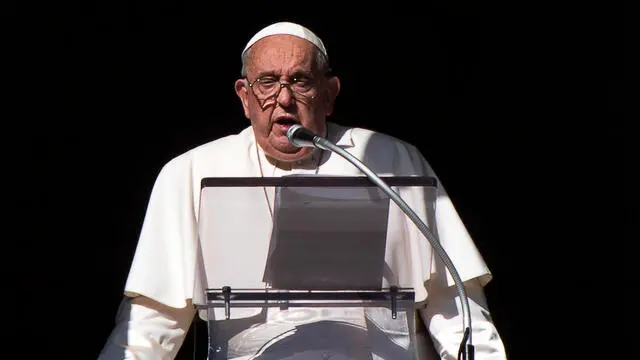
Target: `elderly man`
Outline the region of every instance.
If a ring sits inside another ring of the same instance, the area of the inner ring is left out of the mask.
[[[114,329],[100,355],[99,360],[130,359],[174,359],[196,313],[195,305],[204,303],[203,290],[212,285],[211,278],[226,271],[220,255],[202,249],[207,246],[198,238],[201,179],[209,177],[277,177],[292,174],[357,176],[362,174],[342,158],[329,152],[310,147],[295,147],[287,137],[287,130],[294,124],[299,124],[344,148],[379,174],[398,176],[437,176],[415,146],[392,137],[365,129],[344,127],[326,120],[331,114],[340,89],[340,80],[330,72],[327,50],[322,41],[308,29],[295,23],[281,22],[265,27],[249,40],[242,54],[242,77],[235,82],[235,90],[251,125],[240,132],[199,146],[173,159],[164,166],[156,179]],[[418,359],[455,359],[463,336],[461,308],[455,286],[429,244],[416,229],[396,231],[389,232],[399,245],[394,253],[385,255],[386,264],[402,283],[411,285],[415,290],[418,317],[426,330],[417,335]],[[245,328],[234,329],[228,333],[226,350],[209,356],[221,359],[310,359],[334,358],[398,360],[414,352],[396,350],[402,342],[392,338],[389,327],[372,312],[363,309],[354,316],[376,324],[389,335],[364,346],[359,335],[343,335],[338,331],[319,333],[325,340],[321,353],[310,347],[306,349],[287,339],[286,345],[265,350],[266,344],[278,343],[278,328],[269,324],[277,317],[281,319],[301,309],[268,309],[269,314],[252,314]],[[437,195],[431,204],[421,195],[408,200],[424,218],[431,216],[439,241],[448,252],[466,286],[473,323],[473,341],[476,359],[505,359],[506,355],[499,335],[490,318],[482,287],[491,279],[491,274],[458,216],[442,185],[438,182]],[[265,190],[263,200],[266,204],[264,216],[244,220],[253,227],[242,235],[214,238],[221,244],[231,241],[244,241],[247,245],[246,252],[260,251],[269,240],[273,210],[273,193]],[[344,323],[344,313],[329,312],[317,313],[313,320],[323,324]],[[231,259],[248,273],[265,264],[252,264],[242,257]],[[220,318],[217,330],[224,332],[225,320]],[[225,204],[219,204],[219,213],[225,216]],[[296,327],[295,315],[287,326]]]

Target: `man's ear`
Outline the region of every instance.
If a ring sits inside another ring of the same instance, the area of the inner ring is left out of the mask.
[[[236,80],[234,88],[237,95],[240,99],[243,107],[244,113],[246,118],[251,118],[249,117],[248,90],[248,85],[246,81],[246,79],[240,79]]]
[[[340,91],[340,79],[336,76],[332,76],[327,79],[327,87],[326,106],[325,115],[330,116],[333,112],[336,99]]]

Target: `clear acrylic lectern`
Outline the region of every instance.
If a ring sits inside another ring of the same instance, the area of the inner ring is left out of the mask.
[[[356,360],[373,359],[416,360],[416,319],[414,290],[394,264],[403,260],[402,254],[394,254],[402,241],[402,234],[391,233],[389,224],[393,222],[407,224],[399,210],[387,196],[365,177],[317,176],[319,175],[269,178],[206,178],[202,180],[199,214],[199,275],[196,288],[203,296],[195,301],[200,317],[208,323],[208,360],[243,359],[279,360],[290,359]],[[385,182],[400,193],[435,186],[435,179],[428,177],[381,177]]]

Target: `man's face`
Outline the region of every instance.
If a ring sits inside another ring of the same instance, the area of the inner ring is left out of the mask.
[[[235,86],[236,91],[242,102],[245,115],[251,121],[257,142],[269,157],[285,162],[298,161],[310,155],[313,148],[299,148],[291,145],[286,136],[287,129],[293,124],[299,124],[320,135],[324,135],[326,118],[332,112],[335,99],[339,90],[339,80],[335,77],[328,78],[316,68],[316,46],[305,40],[291,35],[273,35],[260,40],[252,46],[247,68],[247,79],[237,79]],[[281,86],[282,82],[291,86]]]

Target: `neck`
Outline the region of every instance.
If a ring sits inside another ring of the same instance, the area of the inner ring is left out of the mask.
[[[322,150],[318,149],[314,149],[310,155],[302,159],[294,161],[284,161],[276,159],[270,156],[265,153],[265,157],[270,164],[280,169],[288,171],[295,167],[300,168],[300,167],[309,168],[314,168],[318,166],[318,159],[322,154]]]

